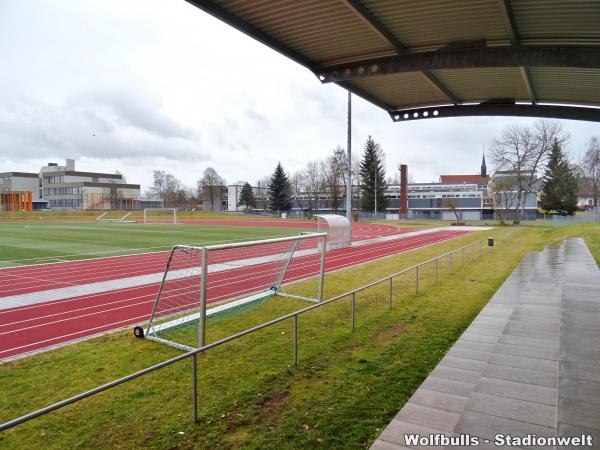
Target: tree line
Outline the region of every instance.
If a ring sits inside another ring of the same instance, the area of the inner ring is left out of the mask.
[[[266,189],[268,208],[274,211],[285,212],[295,207],[305,211],[309,214],[319,209],[319,202],[325,202],[335,213],[344,208],[349,174],[347,155],[344,148],[338,145],[326,159],[308,162],[304,168],[291,174],[287,173],[279,161],[270,177],[258,182],[257,187]],[[162,199],[166,206],[190,207],[202,203],[211,210],[217,210],[225,189],[226,182],[213,167],[208,167],[193,189],[187,186],[170,173],[160,170],[153,171],[153,184],[146,195]],[[354,162],[350,172],[351,182],[355,189],[352,208],[372,211],[385,211],[390,201],[384,194],[388,184],[384,165],[385,155],[380,145],[370,135],[364,145],[362,158]],[[257,207],[257,201],[253,188],[248,181],[236,183],[242,186],[238,205],[248,209]]]
[[[488,150],[496,170],[505,172],[507,176],[495,177],[489,188],[489,194],[493,201],[494,209],[503,221],[510,211],[515,212],[517,220],[523,217],[528,196],[541,190],[540,205],[542,209],[560,214],[571,214],[576,210],[578,192],[593,199],[593,206],[598,207],[600,198],[600,140],[596,137],[591,138],[584,155],[579,161],[571,160],[563,149],[569,138],[558,122],[541,120],[531,125],[511,125],[505,129]],[[323,160],[309,161],[304,168],[289,175],[279,162],[271,175],[257,182],[257,186],[267,191],[267,207],[274,211],[283,212],[296,207],[310,214],[326,204],[334,213],[344,208],[349,177],[353,187],[352,208],[367,211],[385,211],[390,201],[384,194],[389,183],[399,183],[398,174],[386,179],[385,154],[379,144],[370,135],[364,145],[361,157],[353,161],[350,173],[345,148],[338,146]],[[170,173],[160,170],[153,171],[153,184],[148,192],[150,196],[161,198],[166,206],[192,207],[202,203],[209,210],[219,210],[226,185],[225,179],[212,167],[207,167],[193,189],[187,186]],[[238,205],[248,209],[257,207],[254,188],[248,182],[238,181],[242,186]]]
[[[320,208],[320,202],[325,202],[334,213],[345,208],[345,201],[348,183],[351,182],[356,191],[353,195],[353,208],[371,211],[385,211],[390,201],[385,195],[387,185],[384,162],[385,155],[380,145],[370,135],[364,145],[362,158],[353,164],[350,172],[346,151],[340,145],[333,149],[332,153],[323,160],[310,161],[304,168],[289,175],[279,161],[272,175],[264,183],[268,193],[268,206],[272,211],[284,212],[296,207],[310,215]],[[257,203],[250,183],[244,183],[240,193],[240,206],[247,208],[255,208]]]
[[[530,126],[520,125],[512,125],[506,128],[498,138],[494,140],[489,152],[497,171],[494,182],[490,184],[490,193],[500,220],[506,220],[509,211],[516,211],[516,220],[520,220],[524,214],[527,196],[540,193],[539,207],[548,212],[552,212],[562,215],[571,215],[577,210],[577,198],[579,193],[593,199],[593,205],[597,208],[600,195],[600,145],[596,137],[592,138],[581,161],[572,161],[563,149],[570,137],[558,122],[546,121],[541,120]]]

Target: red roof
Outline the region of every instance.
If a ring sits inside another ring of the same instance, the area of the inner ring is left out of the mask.
[[[476,184],[480,185],[488,183],[489,177],[487,176],[484,177],[480,175],[441,175],[440,177],[441,183],[446,184],[458,184],[465,183]]]

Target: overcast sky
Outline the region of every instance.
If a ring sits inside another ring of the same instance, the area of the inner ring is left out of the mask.
[[[254,183],[270,173],[279,160],[289,173],[302,168],[308,160],[325,158],[336,145],[346,146],[346,92],[334,85],[323,85],[309,71],[181,0],[0,0],[0,171],[35,171],[48,162],[62,163],[66,157],[75,158],[78,170],[114,172],[119,169],[131,183],[142,183],[144,190],[152,182],[152,169],[164,169],[192,187],[207,166],[212,166],[229,182],[244,180]],[[357,156],[370,133],[385,151],[388,174],[405,162],[416,182],[436,181],[440,173],[477,173],[483,148],[506,126],[514,122],[531,123],[531,119],[497,118],[453,118],[394,123],[384,111],[354,96],[353,111],[353,150]],[[600,125],[584,122],[562,121],[571,136],[568,151],[579,156],[591,135],[600,135]]]

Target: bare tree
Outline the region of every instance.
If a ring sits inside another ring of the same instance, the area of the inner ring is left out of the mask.
[[[588,193],[593,199],[593,206],[596,207],[599,205],[600,189],[600,140],[596,137],[592,137],[588,145],[586,152],[580,165],[581,167],[583,185]]]
[[[302,189],[307,199],[309,214],[312,214],[318,207],[318,203],[323,185],[323,181],[321,171],[321,164],[317,161],[310,161],[303,171],[302,182]]]
[[[300,208],[302,210],[304,210],[300,198],[302,196],[303,186],[304,171],[297,171],[290,177],[290,181],[292,190],[292,198]]]
[[[334,150],[332,155],[322,162],[322,167],[323,183],[326,193],[329,198],[331,209],[337,213],[346,190],[347,159],[344,149],[338,146]]]
[[[494,210],[501,224],[504,224],[508,219],[509,213],[515,206],[515,201],[517,197],[514,188],[517,184],[516,180],[512,177],[503,177],[501,178],[494,178],[490,185],[490,198],[492,199]]]
[[[541,173],[546,163],[552,147],[555,142],[562,144],[569,138],[564,132],[559,122],[539,121],[532,126],[512,125],[505,129],[500,137],[495,140],[490,148],[490,155],[495,164],[497,170],[507,170],[513,175],[517,193],[516,205],[517,215],[517,221],[521,218],[525,208],[525,196],[533,191],[540,178],[537,173]]]
[[[164,171],[155,170],[153,173],[153,184],[150,190],[151,194],[160,198],[163,200],[165,206],[180,204],[181,192],[188,189],[172,174]]]
[[[458,208],[455,200],[451,198],[444,198],[442,204],[443,207],[448,208],[454,213],[456,220],[456,225],[461,225],[462,223],[460,219]]]
[[[220,198],[220,194],[226,182],[216,171],[213,167],[207,167],[203,173],[203,177],[198,181],[198,185],[201,186],[202,192],[202,197],[206,200],[210,202],[210,210],[215,212],[215,201]]]

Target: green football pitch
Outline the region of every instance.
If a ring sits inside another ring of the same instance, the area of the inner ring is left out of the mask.
[[[165,250],[176,244],[199,245],[260,239],[296,234],[303,230],[293,228],[213,225],[184,225],[96,223],[76,222],[67,223],[63,222],[30,222],[28,223],[0,223],[0,267],[89,258]]]

